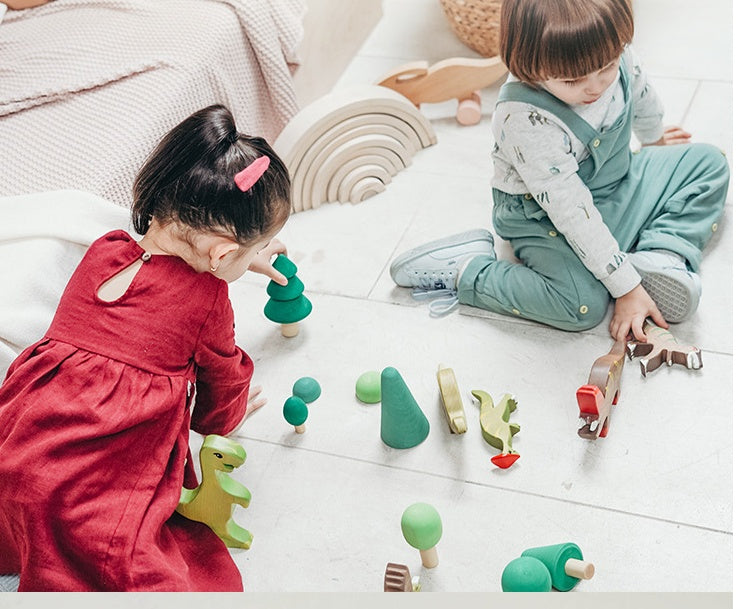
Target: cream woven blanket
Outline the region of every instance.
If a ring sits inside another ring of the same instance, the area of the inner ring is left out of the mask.
[[[169,129],[196,110],[214,103],[223,103],[233,111],[240,131],[273,140],[297,110],[291,74],[297,62],[296,50],[302,36],[303,0],[55,0],[37,8],[7,12],[0,26],[0,196],[73,188],[93,192],[122,206],[130,206],[133,177],[158,141]]]

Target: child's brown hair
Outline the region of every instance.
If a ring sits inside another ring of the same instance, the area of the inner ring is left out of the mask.
[[[620,56],[625,45],[631,41],[634,33],[634,24],[631,0],[503,0],[501,9],[500,30],[500,56],[512,74],[521,81],[531,85],[553,78],[564,79],[576,79],[599,70]]]

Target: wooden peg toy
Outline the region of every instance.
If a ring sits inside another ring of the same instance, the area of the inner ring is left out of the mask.
[[[569,591],[580,581],[584,579],[591,579],[596,571],[593,564],[583,560],[583,554],[580,548],[574,543],[565,543],[533,548],[524,551],[521,557],[530,557],[540,560],[547,568],[550,573],[553,587],[560,591]]]
[[[283,286],[272,280],[267,287],[267,293],[270,298],[264,308],[264,313],[267,318],[274,322],[281,324],[281,332],[284,337],[290,338],[296,336],[300,329],[299,322],[308,316],[312,310],[312,303],[303,295],[304,285],[296,275],[297,271],[296,265],[283,254],[278,254],[272,266],[288,279],[287,285]]]
[[[442,535],[442,524],[440,515],[434,507],[425,503],[414,503],[403,512],[401,523],[402,533],[407,542],[413,547],[419,550],[423,566],[427,568],[435,568],[439,562],[436,547]]]
[[[626,346],[625,341],[615,341],[610,351],[596,360],[591,369],[587,383],[579,388],[576,392],[576,396],[580,411],[580,418],[583,423],[578,431],[578,435],[587,439],[594,439],[607,436],[609,427],[612,406],[616,405],[619,397],[621,377],[624,365]]]
[[[296,396],[290,396],[285,402],[283,408],[283,415],[286,421],[295,427],[295,432],[299,434],[304,433],[306,429],[305,422],[308,416],[308,409],[304,400]]]
[[[514,435],[520,431],[520,426],[509,422],[510,415],[517,407],[517,400],[510,394],[505,394],[501,400],[494,406],[493,399],[487,392],[480,390],[473,390],[472,394],[480,402],[480,424],[483,437],[489,444],[502,451],[499,455],[492,457],[491,462],[499,468],[507,469],[521,456],[512,449],[512,440]]]
[[[204,523],[212,529],[224,542],[229,547],[249,549],[253,538],[251,533],[238,525],[233,519],[233,512],[236,505],[247,508],[251,500],[251,494],[247,488],[228,475],[242,465],[246,459],[246,452],[240,444],[228,438],[213,434],[205,437],[199,455],[202,477],[201,485],[193,489],[183,488],[176,511],[188,519]]]
[[[442,403],[451,432],[457,434],[465,433],[467,430],[467,422],[460,393],[453,370],[440,364],[437,373],[437,378],[441,396]]]
[[[386,567],[384,578],[384,592],[416,592],[420,591],[419,577],[412,578],[409,570],[406,565],[389,562]]]
[[[461,125],[473,125],[479,123],[481,116],[481,105],[479,91],[495,83],[506,74],[507,70],[499,56],[483,59],[461,58],[452,58],[437,62],[430,67],[427,61],[420,61],[402,65],[381,79],[377,84],[395,90],[403,95],[418,107],[422,103],[436,103],[454,99],[458,100],[456,118]]]
[[[630,358],[639,357],[642,376],[646,377],[647,373],[653,371],[664,363],[670,366],[677,363],[689,369],[699,369],[703,366],[701,350],[694,346],[680,345],[671,332],[657,326],[646,319],[643,328],[648,340],[644,343],[630,342],[628,346],[628,354]]]

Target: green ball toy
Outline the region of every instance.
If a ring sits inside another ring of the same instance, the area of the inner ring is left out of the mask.
[[[381,402],[381,373],[378,371],[367,371],[360,376],[356,381],[355,390],[356,396],[361,402],[369,404],[375,404]]]

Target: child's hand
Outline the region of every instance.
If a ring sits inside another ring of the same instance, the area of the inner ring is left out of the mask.
[[[677,126],[667,126],[662,137],[657,141],[650,145],[673,145],[690,143],[691,134],[685,131],[681,128]]]
[[[610,333],[614,340],[626,340],[630,334],[638,341],[644,342],[648,339],[643,331],[643,325],[646,318],[650,317],[660,327],[668,329],[668,325],[652,299],[640,284],[626,294],[616,299],[614,313],[609,326]]]
[[[264,406],[267,402],[266,398],[263,397],[259,397],[262,391],[262,386],[251,386],[249,391],[245,415],[238,425],[232,431],[227,434],[229,436],[235,435],[243,425],[248,417],[260,408]]]
[[[247,270],[265,275],[279,284],[283,286],[287,284],[287,279],[272,266],[271,261],[273,256],[281,253],[287,255],[287,248],[282,242],[274,237],[267,246],[258,253],[249,266]]]

